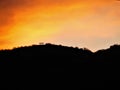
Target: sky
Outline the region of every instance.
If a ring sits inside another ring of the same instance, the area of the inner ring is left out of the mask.
[[[82,48],[85,47],[91,49],[89,50],[95,51],[99,49],[103,49],[107,48],[111,45],[116,44],[120,44],[120,0],[0,0],[0,49],[10,49],[14,47],[36,44],[38,44],[41,42],[47,43],[60,44],[68,46],[78,47]]]

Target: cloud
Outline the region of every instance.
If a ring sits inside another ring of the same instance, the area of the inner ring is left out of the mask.
[[[0,0],[0,26],[9,25],[7,24],[12,23],[12,19],[14,16],[15,10],[18,10],[20,8],[26,7],[26,4],[28,4],[28,0]]]
[[[37,7],[38,5],[39,9],[41,7],[42,9],[46,9],[44,8],[49,9],[51,7],[57,6],[58,8],[60,5],[61,9],[63,6],[63,8],[70,4],[70,5],[76,3],[76,4],[82,2],[92,2],[89,0],[0,0],[0,25],[1,27],[5,25],[8,25],[14,21],[14,16],[18,11],[19,13],[21,9],[22,10],[28,9],[33,7]]]
[[[77,43],[82,43],[78,40],[83,40],[89,43],[85,45],[89,45],[91,43],[95,44],[95,41],[91,42],[89,42],[90,39],[95,38],[97,42],[98,38],[102,38],[103,39],[116,36],[116,32],[118,32],[120,19],[119,18],[120,11],[119,10],[119,4],[116,5],[113,1],[117,1],[115,0],[0,0],[0,42],[2,46],[0,47],[8,47],[3,45],[5,45],[9,44],[8,46],[22,45],[26,45],[31,44],[35,42],[39,42],[41,39],[44,43],[44,37],[46,38],[47,37],[48,42],[53,40],[58,39],[52,42],[56,44],[56,41],[60,42],[61,40],[64,43],[70,40],[74,41],[70,41],[71,45],[75,45],[77,41]]]
[[[64,2],[64,0],[56,0],[58,1],[54,0],[0,0],[0,27],[3,27],[4,25],[8,25],[14,21],[13,18],[16,13],[16,12],[20,12],[20,10],[23,10],[31,8],[35,6],[37,6],[42,7],[42,5],[45,9],[46,5],[48,8],[51,4],[51,7],[54,3],[54,5]]]
[[[48,13],[48,10],[50,14],[53,11],[54,13],[54,10],[53,10],[49,11],[49,10],[51,7],[55,9],[57,5],[58,8],[60,6],[62,8],[61,4],[62,5],[66,7],[66,5],[70,4],[69,3],[77,2],[80,0],[0,0],[0,28],[1,26],[0,31],[1,32],[3,33],[0,33],[0,35],[6,33],[10,31],[11,30],[7,28],[11,28],[16,23],[15,19],[17,18],[14,18],[20,15],[18,14],[20,14],[28,10],[28,14],[31,15],[33,12],[33,14],[37,12],[39,13],[39,12],[47,10]],[[35,9],[33,10],[34,7],[36,7],[36,11]],[[29,15],[28,17],[30,17]]]

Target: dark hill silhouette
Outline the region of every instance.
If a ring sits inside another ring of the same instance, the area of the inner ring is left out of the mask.
[[[4,85],[14,87],[21,87],[21,88],[25,86],[30,87],[40,87],[44,85],[48,85],[46,87],[53,86],[61,87],[65,85],[67,87],[72,87],[87,88],[101,88],[109,86],[114,86],[112,81],[113,81],[112,75],[110,74],[115,73],[115,70],[118,70],[119,63],[120,57],[120,45],[114,45],[109,48],[110,49],[100,50],[94,53],[87,49],[86,48],[82,49],[64,46],[47,43],[48,44],[37,45],[15,48],[11,50],[1,50],[0,53],[0,64],[1,80],[3,84]]]

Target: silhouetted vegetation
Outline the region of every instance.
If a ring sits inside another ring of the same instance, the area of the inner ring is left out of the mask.
[[[31,87],[32,84],[35,87],[44,85],[57,86],[58,84],[58,87],[63,86],[67,83],[69,87],[73,87],[86,88],[101,88],[109,86],[114,86],[112,81],[114,80],[111,74],[112,72],[113,74],[115,70],[118,70],[119,63],[120,57],[120,45],[114,45],[109,48],[110,49],[100,50],[94,53],[87,49],[86,48],[82,49],[71,47],[64,46],[60,45],[56,45],[48,43],[46,44],[40,43],[40,45],[35,45],[23,47],[15,48],[11,50],[1,50],[0,53],[0,68],[1,80],[4,86],[5,85],[9,85],[15,87],[22,87],[26,86]],[[50,86],[45,86],[48,87]]]

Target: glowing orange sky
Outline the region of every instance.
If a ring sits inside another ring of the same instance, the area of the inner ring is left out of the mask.
[[[50,42],[50,43],[66,45],[71,46],[86,47],[92,50],[97,50],[102,48],[106,48],[113,44],[119,44],[120,42],[120,1],[116,0],[0,0],[0,49],[11,48],[24,45],[38,44],[40,42]]]

